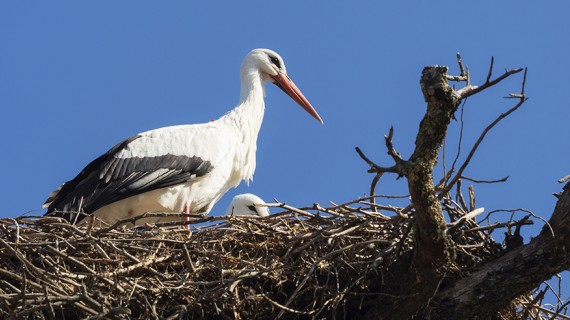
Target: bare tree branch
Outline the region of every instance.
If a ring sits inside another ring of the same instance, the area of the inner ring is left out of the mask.
[[[421,85],[427,105],[427,110],[416,138],[416,147],[409,160],[403,161],[399,154],[390,152],[389,142],[392,136],[392,130],[386,139],[389,152],[396,164],[392,167],[381,172],[392,172],[399,167],[397,171],[407,178],[414,211],[416,239],[412,254],[402,259],[388,270],[385,276],[386,281],[381,292],[393,296],[411,296],[405,303],[381,296],[365,317],[372,319],[398,318],[405,319],[410,318],[417,314],[427,301],[434,297],[447,272],[446,268],[455,257],[446,234],[446,224],[439,200],[446,196],[459,180],[486,135],[496,124],[519,108],[527,99],[524,93],[526,78],[526,68],[522,83],[520,94],[509,96],[518,98],[519,102],[488,125],[474,145],[463,163],[448,184],[436,195],[436,189],[433,182],[433,169],[438,159],[438,152],[444,141],[449,124],[461,100],[482,91],[523,70],[517,69],[507,71],[496,79],[491,80],[494,61],[492,57],[486,81],[480,87],[470,86],[469,68],[464,68],[460,55],[458,57],[461,73],[459,77],[448,77],[446,67],[426,67],[422,74]],[[457,92],[447,84],[447,80],[466,81],[467,85]],[[516,229],[512,237],[519,237],[520,227],[527,223],[527,217],[515,224]],[[403,275],[401,271],[404,266],[413,266],[415,271]],[[474,193],[470,189],[470,206],[474,208]],[[364,160],[374,169],[374,163],[360,153]],[[483,211],[476,211],[472,215],[477,215]],[[465,201],[463,201],[465,211],[467,208]]]
[[[502,75],[495,79],[487,82],[480,86],[467,86],[457,92],[460,99],[464,99],[468,97],[478,93],[488,88],[493,86],[512,75],[520,72],[524,70],[524,68],[517,68],[519,69],[506,70]]]
[[[486,127],[471,149],[469,153],[464,162],[458,170],[454,177],[451,179],[447,186],[445,191],[440,194],[440,199],[442,194],[449,192],[453,186],[461,177],[464,171],[477,150],[479,146],[486,136],[490,130],[502,120],[515,111],[521,107],[527,99],[524,95],[524,89],[526,78],[526,67],[525,70],[525,75],[523,79],[521,92],[521,96],[518,103],[514,106],[505,112],[500,115],[490,124]]]
[[[490,180],[481,180],[470,178],[465,176],[461,176],[460,179],[465,180],[471,181],[475,183],[484,183],[488,184],[495,183],[505,182],[508,180],[509,176],[504,177],[500,179]]]

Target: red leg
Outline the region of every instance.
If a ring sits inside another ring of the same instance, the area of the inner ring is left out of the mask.
[[[189,207],[186,203],[183,208],[183,213],[189,214]],[[190,230],[190,225],[189,224],[181,226],[183,229],[187,229]],[[189,219],[188,217],[184,217],[183,216],[182,221],[189,221]]]

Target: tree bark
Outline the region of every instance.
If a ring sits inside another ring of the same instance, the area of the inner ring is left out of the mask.
[[[435,66],[424,68],[420,82],[422,90],[427,106],[427,110],[421,123],[415,144],[415,149],[408,161],[404,162],[401,174],[407,178],[410,195],[415,209],[414,214],[415,220],[414,224],[415,244],[411,255],[406,255],[396,263],[390,267],[380,290],[384,295],[377,301],[366,315],[366,319],[409,319],[421,311],[435,294],[453,258],[450,240],[445,232],[446,224],[440,202],[435,191],[432,173],[438,159],[438,153],[446,134],[448,126],[459,103],[454,91],[446,81],[447,67]]]
[[[415,231],[417,235],[413,261],[415,266],[422,270],[443,274],[438,269],[447,265],[450,261],[449,241],[445,235],[446,224],[439,199],[436,194],[433,179],[433,169],[437,163],[439,150],[447,133],[447,129],[459,102],[454,94],[454,90],[449,86],[446,79],[447,67],[434,66],[424,68],[420,82],[422,90],[427,106],[427,111],[421,123],[415,143],[416,147],[412,155],[406,164],[406,176],[411,198],[415,208],[416,227]]]

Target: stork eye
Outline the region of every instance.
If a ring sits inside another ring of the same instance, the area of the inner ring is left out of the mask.
[[[281,69],[281,65],[279,59],[273,56],[269,56],[271,62],[280,69]]]
[[[257,210],[257,209],[254,205],[251,205],[247,206],[248,209],[256,213],[258,213]]]

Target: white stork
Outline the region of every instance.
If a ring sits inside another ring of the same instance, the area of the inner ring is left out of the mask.
[[[265,206],[261,206],[266,203],[260,198],[253,194],[248,193],[246,194],[241,194],[237,195],[233,198],[226,211],[226,216],[237,216],[260,217],[266,217],[270,215],[269,208]]]
[[[256,49],[248,53],[241,66],[241,85],[240,100],[237,106],[217,120],[208,123],[165,127],[138,134],[121,142],[90,163],[73,179],[63,184],[49,196],[43,207],[47,209],[46,215],[62,217],[74,223],[92,215],[101,221],[112,223],[131,216],[147,212],[201,213],[206,215],[218,200],[231,188],[236,187],[242,180],[251,181],[256,165],[256,142],[264,114],[264,82],[268,81],[278,86],[318,121],[323,123],[322,119],[287,74],[283,60],[276,52],[266,49]],[[140,221],[136,224],[163,221],[172,221],[172,219],[157,218]]]

